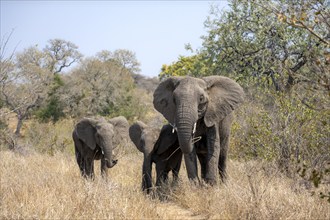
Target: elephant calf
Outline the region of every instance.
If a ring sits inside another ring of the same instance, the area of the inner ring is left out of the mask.
[[[103,177],[107,177],[107,169],[113,167],[118,161],[113,159],[112,152],[114,148],[114,144],[118,144],[122,138],[122,135],[119,134],[125,132],[127,133],[129,125],[125,117],[120,116],[107,121],[102,118],[98,119],[84,118],[77,123],[74,130],[72,135],[75,147],[75,153],[77,162],[81,172],[81,175],[86,178],[94,179],[94,160],[101,160],[101,173]]]
[[[152,186],[152,163],[156,163],[156,172],[157,176],[156,181],[156,186],[160,186],[162,182],[168,181],[168,173],[172,170],[173,178],[173,182],[177,181],[182,159],[182,152],[180,148],[176,132],[172,133],[172,126],[168,125],[164,125],[161,130],[149,127],[142,122],[138,121],[129,128],[129,135],[132,141],[135,145],[139,151],[141,151],[144,155],[143,167],[142,174],[142,189],[149,194]]]

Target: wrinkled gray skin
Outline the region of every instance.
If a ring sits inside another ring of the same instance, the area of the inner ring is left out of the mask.
[[[233,80],[229,78],[220,76],[210,76],[199,79],[191,77],[171,77],[161,82],[155,90],[153,103],[156,110],[158,110],[177,130],[180,147],[183,152],[188,175],[189,179],[195,182],[199,182],[197,171],[197,164],[196,153],[201,163],[202,177],[207,183],[212,185],[217,183],[218,173],[223,181],[226,176],[226,160],[228,147],[229,143],[230,129],[232,121],[232,111],[238,107],[243,102],[244,96],[243,89]],[[202,139],[193,145],[193,137],[201,137]]]
[[[94,179],[94,160],[101,160],[101,173],[103,177],[107,177],[107,169],[113,167],[118,161],[113,159],[112,151],[118,144],[123,137],[119,133],[125,132],[127,133],[129,125],[127,121],[124,117],[120,116],[107,121],[102,118],[98,119],[84,118],[77,123],[73,132],[72,136],[74,141],[76,158],[82,176],[86,178]]]
[[[182,158],[182,151],[180,150],[177,136],[176,132],[172,133],[172,126],[168,125],[164,125],[161,130],[149,127],[142,122],[138,121],[129,128],[129,135],[132,141],[140,152],[144,153],[144,158],[142,172],[142,189],[148,193],[150,193],[152,185],[152,163],[156,163],[156,172],[157,176],[156,181],[156,186],[160,186],[162,182],[166,182],[168,179],[168,173],[172,171],[173,178],[173,182],[176,183],[181,164]]]

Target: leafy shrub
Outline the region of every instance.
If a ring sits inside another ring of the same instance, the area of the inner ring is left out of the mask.
[[[253,97],[249,95],[248,101],[240,108],[236,112],[236,120],[233,125],[232,132],[232,155],[244,159],[256,158],[268,160],[276,160],[281,168],[289,173],[295,170],[297,163],[303,161],[307,164],[315,167],[325,163],[329,158],[329,141],[330,125],[329,120],[330,116],[329,111],[319,111],[308,108],[299,100],[294,95],[290,98],[286,97],[281,93],[272,93],[266,90],[253,90]]]

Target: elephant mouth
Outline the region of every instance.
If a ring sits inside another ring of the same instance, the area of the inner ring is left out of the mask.
[[[105,159],[106,163],[108,168],[112,168],[113,167],[117,164],[118,160],[117,159],[115,160],[110,161],[107,159]]]
[[[198,117],[199,119],[202,118],[205,114],[207,107],[207,102],[203,103],[200,103],[198,106]]]

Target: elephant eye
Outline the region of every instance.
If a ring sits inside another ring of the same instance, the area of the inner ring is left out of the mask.
[[[200,103],[201,103],[205,102],[205,98],[203,94],[200,95],[200,101],[199,99]]]

